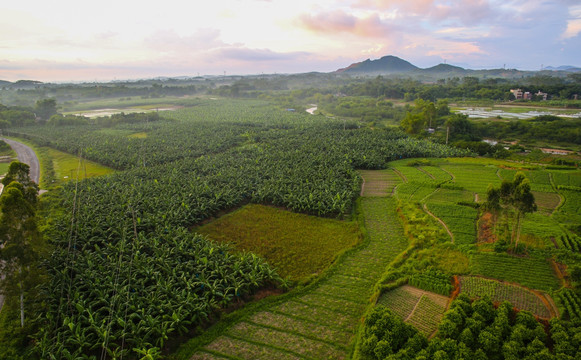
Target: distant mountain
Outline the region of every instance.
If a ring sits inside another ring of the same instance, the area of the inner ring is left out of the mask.
[[[362,73],[380,73],[384,74],[395,73],[404,73],[420,69],[409,62],[395,56],[385,56],[377,60],[372,60],[368,59],[362,62],[352,64],[345,68],[337,70],[336,73],[345,73],[349,74]]]
[[[551,66],[545,67],[541,70],[560,71],[573,72],[577,72],[581,71],[581,68],[568,65],[562,65],[564,66],[555,67]]]
[[[469,75],[476,76],[490,76],[507,78],[511,78],[521,76],[532,76],[537,71],[525,71],[514,69],[495,69],[473,70],[447,64],[441,64],[431,67],[422,69],[402,59],[395,56],[385,56],[376,60],[368,59],[362,62],[354,63],[345,68],[340,69],[334,72],[357,75],[404,74],[412,77],[426,80],[456,76],[465,76]],[[563,66],[555,67],[549,66],[542,69],[544,71],[553,71],[563,76],[571,72],[581,72],[581,68],[572,66]]]
[[[0,80],[0,87],[3,87],[8,86],[12,84],[10,81]]]
[[[462,73],[467,72],[467,70],[461,67],[460,67],[442,63],[435,66],[429,68],[421,69],[422,72],[433,73]]]
[[[43,84],[42,82],[33,80],[18,80],[17,82],[11,83],[6,84],[6,87],[9,87],[13,89],[25,89],[34,88],[38,86]]]

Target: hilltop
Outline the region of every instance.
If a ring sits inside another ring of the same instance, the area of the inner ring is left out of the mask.
[[[482,75],[498,77],[521,77],[526,74],[534,75],[539,71],[526,71],[514,69],[492,69],[474,70],[448,64],[441,64],[426,68],[421,68],[413,64],[408,61],[392,55],[388,55],[375,60],[368,59],[364,61],[354,63],[344,68],[340,68],[333,73],[338,74],[361,75],[408,75],[414,77],[422,77],[422,75],[429,77],[440,76],[475,76]],[[566,76],[567,73],[581,71],[580,68],[569,66],[550,67],[550,66],[543,68],[542,72],[557,76]]]

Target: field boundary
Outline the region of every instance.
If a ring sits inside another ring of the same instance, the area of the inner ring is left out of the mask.
[[[371,195],[362,197],[357,201],[356,212],[365,239],[357,246],[343,253],[320,277],[309,284],[277,297],[250,304],[226,317],[198,338],[192,340],[173,355],[171,359],[204,359],[204,354],[212,353],[214,357],[242,359],[256,359],[261,348],[268,348],[274,358],[290,355],[294,357],[319,359],[324,358],[348,359],[352,355],[363,316],[371,304],[377,284],[390,262],[408,246],[399,219],[395,214],[395,200],[387,191],[401,181],[394,173],[384,171],[370,174],[380,180],[377,188],[373,188]],[[239,348],[235,351],[225,338],[236,339]],[[246,324],[255,324],[247,332],[240,330],[248,328]],[[312,352],[305,353],[305,346],[312,347]],[[220,341],[227,346],[221,350]],[[382,196],[376,195],[383,190]]]
[[[433,214],[428,208],[426,203],[424,201],[423,206],[423,208],[426,212],[428,214],[431,216],[441,224],[444,228],[450,237],[451,239],[451,243],[454,243],[454,236],[450,230],[445,222]]]

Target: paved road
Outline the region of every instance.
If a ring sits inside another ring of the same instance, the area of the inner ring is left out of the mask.
[[[30,177],[34,182],[39,183],[40,171],[39,162],[37,157],[34,151],[29,147],[19,142],[12,140],[2,138],[6,143],[12,147],[12,148],[17,154],[18,159],[20,162],[28,164],[30,167]]]
[[[16,153],[19,161],[28,164],[30,167],[30,177],[34,182],[39,183],[40,171],[39,162],[37,157],[34,151],[29,147],[19,142],[12,140],[2,138],[2,140],[9,144]],[[4,301],[3,297],[0,293],[0,311],[1,311]]]

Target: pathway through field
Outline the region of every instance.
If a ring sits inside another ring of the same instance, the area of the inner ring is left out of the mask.
[[[335,266],[327,277],[310,288],[287,301],[273,306],[265,311],[259,311],[231,327],[222,335],[198,351],[191,359],[345,359],[349,358],[360,319],[369,303],[374,285],[380,278],[386,267],[408,245],[397,217],[395,199],[389,196],[393,188],[401,179],[391,171],[366,171],[361,173],[366,183],[362,193],[362,208],[370,241],[357,251],[352,253]]]

